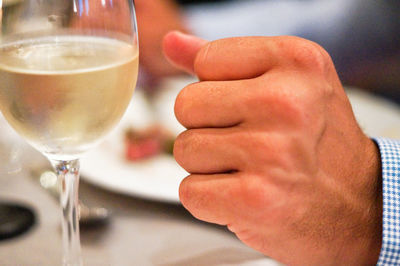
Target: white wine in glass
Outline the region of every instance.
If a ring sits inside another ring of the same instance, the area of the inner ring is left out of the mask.
[[[107,133],[119,122],[129,103],[136,84],[138,69],[138,44],[136,23],[133,2],[128,0],[25,0],[19,3],[22,7],[21,16],[9,16],[13,19],[2,20],[1,16],[7,15],[4,9],[0,14],[0,21],[7,21],[1,28],[0,51],[0,108],[8,123],[34,147],[45,155],[51,162],[62,182],[61,195],[64,252],[63,265],[82,265],[80,250],[78,206],[79,159],[82,154],[100,142]]]

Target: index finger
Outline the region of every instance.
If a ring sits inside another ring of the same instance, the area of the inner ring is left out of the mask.
[[[229,38],[208,42],[192,35],[185,34],[176,31],[168,33],[164,38],[163,45],[164,54],[167,58],[175,66],[184,70],[189,73],[196,74],[200,80],[208,80],[212,81],[227,80],[250,79],[261,75],[267,71],[278,62],[279,54],[280,37],[247,37]]]
[[[172,64],[191,73],[196,74],[200,80],[216,81],[250,79],[260,76],[274,68],[302,70],[311,70],[324,75],[333,69],[331,59],[325,50],[320,46],[314,42],[297,37],[291,36],[263,37],[240,37],[230,38],[207,42],[194,36],[171,31],[164,39],[163,45],[165,54]]]
[[[237,37],[218,40],[206,43],[199,51],[194,61],[194,71],[201,80],[209,80],[213,81],[222,80],[229,80],[250,79],[260,76],[278,64],[279,56],[279,38],[265,37]]]

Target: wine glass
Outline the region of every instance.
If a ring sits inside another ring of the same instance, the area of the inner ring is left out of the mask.
[[[131,99],[137,79],[138,65],[138,41],[134,5],[132,0],[19,0],[20,12],[11,15],[3,5],[4,0],[0,0],[0,21],[1,25],[0,42],[0,108],[8,123],[26,140],[49,159],[61,181],[62,226],[64,250],[63,265],[83,265],[80,253],[78,195],[79,171],[79,159],[83,153],[100,142],[107,133],[119,122]]]

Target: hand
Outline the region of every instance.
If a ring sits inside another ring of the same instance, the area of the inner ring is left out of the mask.
[[[224,39],[208,43],[195,37],[174,32],[167,35],[164,40],[164,51],[170,61],[179,67],[197,75],[201,81],[184,88],[176,99],[175,108],[176,118],[188,129],[175,140],[174,154],[176,161],[191,174],[180,185],[180,198],[182,203],[196,218],[216,224],[225,225],[246,244],[281,262],[291,265],[371,265],[377,263],[381,242],[381,198],[379,181],[380,171],[378,151],[375,145],[360,129],[354,117],[351,107],[328,54],[317,44],[295,37],[256,37]]]

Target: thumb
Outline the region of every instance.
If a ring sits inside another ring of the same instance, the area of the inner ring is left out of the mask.
[[[194,62],[198,51],[208,42],[192,35],[188,35],[177,31],[173,31],[168,33],[164,38],[163,43],[163,48],[164,54],[169,61],[175,66],[189,73],[194,74]]]

